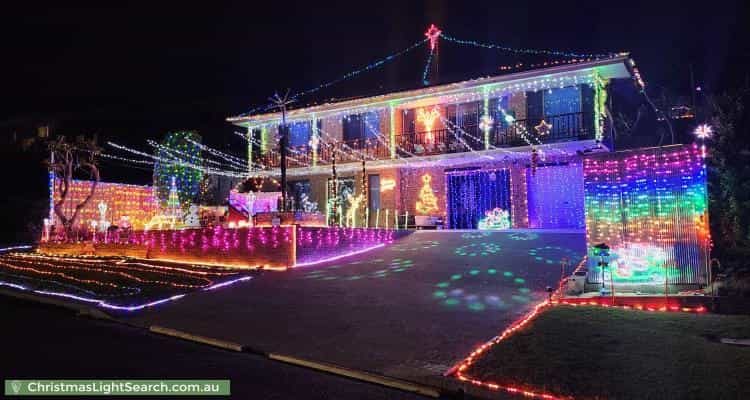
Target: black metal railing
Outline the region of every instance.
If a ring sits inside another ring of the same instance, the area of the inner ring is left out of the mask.
[[[548,143],[589,139],[593,139],[593,119],[589,122],[584,113],[571,113],[537,118],[518,120],[510,124],[503,123],[495,126],[491,132],[491,144],[497,147],[506,147],[521,146],[530,144]],[[542,123],[543,119],[546,127]]]
[[[403,132],[395,136],[396,150],[399,157],[411,157],[485,150],[485,134],[489,135],[489,144],[494,147],[512,147],[543,143],[549,143],[593,139],[593,115],[582,113],[570,113],[539,118],[522,119],[511,122],[497,121],[486,134],[478,125],[453,126],[443,129],[437,129],[427,132]],[[366,160],[391,158],[391,151],[386,134],[382,139],[372,138],[351,140],[340,143],[336,156],[337,163],[345,163]],[[289,154],[289,168],[312,166],[313,154],[311,146],[291,147]],[[318,150],[318,164],[330,164],[333,157],[333,147],[321,145]],[[280,155],[277,148],[262,156],[261,162],[272,167],[279,167]]]

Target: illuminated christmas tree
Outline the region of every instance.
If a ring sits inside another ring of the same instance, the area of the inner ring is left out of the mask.
[[[181,208],[176,182],[176,178],[172,176],[170,187],[165,215],[176,218],[180,218],[182,213]]]
[[[437,198],[434,194],[430,184],[431,182],[431,176],[427,174],[422,176],[423,185],[420,191],[419,195],[419,199],[416,203],[416,210],[423,215],[428,215],[432,212],[438,211]]]
[[[185,131],[168,133],[165,138],[158,146],[155,153],[156,158],[153,176],[158,198],[162,207],[167,207],[168,197],[172,189],[172,181],[175,180],[180,205],[183,210],[187,210],[188,206],[195,201],[198,196],[203,174],[199,168],[203,165],[200,147],[196,143],[201,143],[201,138],[197,133]],[[196,168],[188,165],[196,166]]]

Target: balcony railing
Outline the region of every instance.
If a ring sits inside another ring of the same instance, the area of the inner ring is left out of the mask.
[[[549,143],[593,139],[593,115],[581,113],[572,113],[544,117],[544,121],[549,128],[545,129],[541,124],[542,118],[516,120],[512,124],[496,122],[489,132],[489,144],[494,147],[514,147],[542,143]],[[485,133],[477,124],[453,128],[439,129],[428,132],[405,132],[395,136],[397,155],[402,158],[485,150]],[[336,154],[336,163],[345,163],[366,160],[392,158],[386,134],[383,139],[374,138],[346,141],[341,144],[340,149]],[[288,168],[312,166],[313,153],[309,145],[289,149]],[[330,164],[332,160],[332,148],[325,146],[318,148],[318,164]],[[263,156],[261,162],[272,167],[278,167],[280,163],[280,155],[277,149]]]

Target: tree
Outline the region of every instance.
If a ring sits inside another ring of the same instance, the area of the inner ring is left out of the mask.
[[[750,81],[746,80],[745,84],[733,90],[709,98],[708,104],[711,117],[710,121],[714,134],[707,144],[709,148],[708,167],[710,225],[714,247],[711,255],[721,260],[722,272],[726,277],[725,288],[729,294],[750,294],[750,266],[747,261],[750,256],[750,143],[747,139],[750,128],[750,116],[745,109],[745,105],[750,99]]]
[[[197,143],[201,143],[201,138],[197,133],[188,131],[181,131],[168,133],[155,152],[158,159],[155,163],[153,177],[158,199],[162,208],[166,207],[172,184],[172,180],[175,179],[180,205],[184,211],[190,204],[194,203],[199,193],[200,184],[202,180],[202,171],[186,164],[200,167],[204,164],[201,154],[201,149]]]
[[[54,203],[53,208],[55,214],[60,220],[64,228],[66,236],[69,236],[81,210],[88,204],[95,194],[100,177],[97,156],[100,152],[95,138],[87,139],[79,135],[73,143],[69,143],[63,135],[49,143],[50,157],[46,163],[56,178],[53,184],[57,185],[56,192],[60,194],[60,198]],[[66,216],[62,206],[68,198],[74,174],[80,171],[87,171],[92,182],[88,195],[79,203],[75,206],[72,215]]]

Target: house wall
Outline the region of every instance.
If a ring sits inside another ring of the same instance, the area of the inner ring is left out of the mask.
[[[325,141],[336,140],[340,141],[343,140],[343,130],[342,125],[341,118],[337,117],[330,117],[321,119],[321,128],[323,137]]]
[[[515,228],[529,228],[528,208],[527,175],[527,170],[526,166],[514,165],[510,167],[511,177],[511,212],[512,226]]]
[[[423,168],[417,169],[405,168],[399,169],[398,187],[399,185],[399,201],[397,202],[398,208],[402,214],[406,211],[411,215],[423,215],[416,210],[416,203],[420,198],[420,193],[424,185],[422,177],[427,174],[432,177],[430,184],[433,193],[437,198],[437,202],[438,210],[430,215],[445,217],[446,213],[445,207],[446,201],[446,195],[444,167]]]
[[[515,93],[510,96],[509,103],[509,108],[516,113],[515,114],[517,120],[521,120],[526,119],[527,114],[526,99],[526,92],[521,92],[519,93]]]

